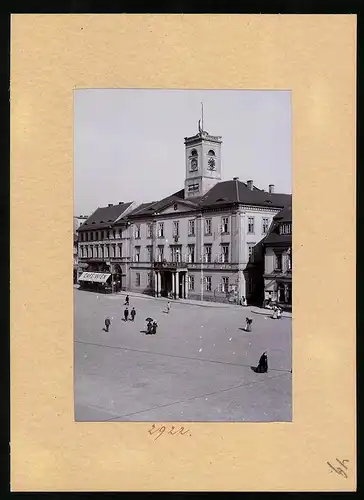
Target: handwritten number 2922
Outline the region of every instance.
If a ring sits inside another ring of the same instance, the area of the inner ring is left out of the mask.
[[[163,425],[157,428],[155,424],[153,424],[151,428],[147,431],[150,435],[159,434],[155,437],[154,441],[158,439],[160,437],[167,431],[167,427]],[[182,425],[179,429],[177,429],[172,425],[167,434],[171,435],[175,435],[177,434],[182,435],[189,434],[190,433],[189,429],[185,429]]]

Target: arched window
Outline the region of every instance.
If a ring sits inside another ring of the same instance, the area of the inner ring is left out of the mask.
[[[193,149],[191,152],[191,156],[197,156],[198,154],[196,149]]]
[[[215,152],[213,150],[209,150],[208,153],[209,156],[215,156]]]

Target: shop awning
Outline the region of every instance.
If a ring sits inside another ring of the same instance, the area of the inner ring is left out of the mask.
[[[106,273],[87,272],[83,272],[79,278],[79,281],[85,281],[92,282],[105,283],[107,280],[111,275],[112,274]]]

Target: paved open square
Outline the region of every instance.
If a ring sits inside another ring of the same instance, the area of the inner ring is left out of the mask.
[[[138,312],[134,322],[122,320],[126,294],[104,295],[74,289],[74,335],[75,421],[82,421],[250,421],[292,421],[291,318],[271,319],[267,310],[223,304],[194,304],[182,301],[172,301],[170,313],[166,313],[166,300],[141,296],[130,295],[130,309],[133,305]],[[256,366],[263,351],[268,353],[268,373],[260,374],[251,370],[251,366]],[[151,317],[158,322],[157,335],[145,335],[146,317]],[[243,331],[247,314],[253,319],[252,332]],[[112,320],[109,333],[103,330],[106,315]]]

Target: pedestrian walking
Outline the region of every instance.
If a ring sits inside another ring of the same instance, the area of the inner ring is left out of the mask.
[[[167,313],[169,313],[171,308],[171,304],[169,300],[168,299],[167,306]]]
[[[282,310],[279,306],[277,309],[277,319],[281,319],[282,315]]]
[[[272,319],[278,319],[278,307],[276,306],[273,307],[273,312]]]
[[[129,295],[127,295],[125,299],[125,304],[123,305],[129,306]]]
[[[136,314],[136,312],[135,307],[133,307],[130,313],[131,319],[131,321],[134,321]]]
[[[127,306],[124,311],[124,320],[127,321],[128,319],[129,311]]]
[[[246,324],[244,328],[245,331],[250,332],[251,332],[251,328],[252,322],[253,320],[247,317],[246,318]]]
[[[151,330],[151,334],[156,334],[157,329],[157,325],[158,326],[156,321],[155,320],[152,324]]]
[[[261,356],[257,367],[251,367],[252,370],[258,373],[264,373],[268,372],[268,363],[267,352],[264,352]]]
[[[108,318],[105,318],[105,329],[104,329],[107,333],[109,330],[109,328],[111,323],[110,318],[106,317]]]

